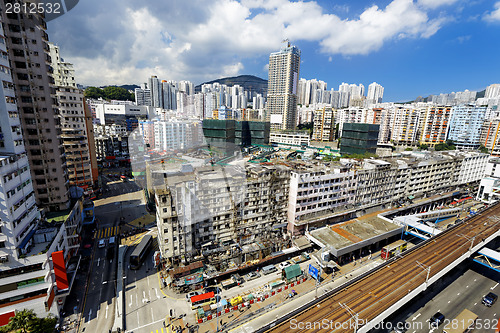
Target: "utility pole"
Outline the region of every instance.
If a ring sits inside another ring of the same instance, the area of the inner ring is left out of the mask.
[[[350,319],[354,318],[355,322],[355,328],[354,333],[357,333],[358,330],[358,326],[359,314],[355,312],[349,307],[344,303],[339,303],[339,304],[343,309],[347,311],[347,312],[352,318]]]
[[[416,261],[417,265],[421,268],[427,271],[427,274],[425,284],[425,289],[423,290],[426,290],[428,286],[428,281],[430,273],[431,266],[428,266],[418,261]]]

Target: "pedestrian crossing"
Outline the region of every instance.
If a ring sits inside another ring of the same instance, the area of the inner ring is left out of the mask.
[[[165,328],[161,327],[162,328],[151,331],[151,333],[169,333],[171,332],[169,328]]]
[[[97,239],[101,239],[106,238],[117,235],[119,232],[119,227],[117,226],[113,226],[115,227],[100,228],[100,229],[96,231],[96,235],[95,236]]]

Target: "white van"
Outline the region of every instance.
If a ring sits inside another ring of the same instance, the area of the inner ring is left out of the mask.
[[[277,270],[275,266],[273,265],[269,265],[262,268],[262,273],[265,275],[269,274],[273,272],[276,272]]]

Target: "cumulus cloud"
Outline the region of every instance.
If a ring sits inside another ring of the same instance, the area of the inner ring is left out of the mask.
[[[455,3],[459,0],[418,0],[418,3],[423,6],[429,8],[433,9],[439,7],[446,5],[450,5]]]
[[[500,22],[500,1],[497,1],[494,6],[495,10],[494,10],[491,12],[486,14],[484,17],[485,20],[491,22]]]
[[[193,0],[189,1],[173,0],[163,3],[138,2],[133,0],[110,0],[106,1],[86,0],[66,15],[49,23],[49,32],[52,40],[60,46],[62,55],[69,61],[74,63],[78,81],[85,84],[116,84],[145,82],[150,75],[157,75],[162,78],[178,80],[187,79],[197,83],[217,77],[240,74],[245,67],[246,61],[254,61],[258,58],[267,60],[269,53],[278,50],[284,37],[297,43],[301,41],[316,42],[320,51],[329,56],[340,54],[344,56],[366,54],[379,50],[387,41],[408,38],[429,38],[439,30],[446,21],[444,17],[431,17],[429,11],[436,7],[428,3],[451,4],[456,0],[393,0],[384,9],[374,5],[368,8],[357,18],[343,19],[333,13],[328,13],[316,2],[277,0],[215,0],[208,7],[203,0]]]

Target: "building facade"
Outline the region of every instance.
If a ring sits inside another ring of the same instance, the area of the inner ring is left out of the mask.
[[[299,78],[300,58],[301,53],[299,49],[287,42],[287,45],[277,52],[271,54],[269,60],[269,73],[267,99],[266,109],[271,123],[271,129],[291,130],[295,129],[297,121],[297,87]]]
[[[24,15],[6,12],[5,2],[2,2],[1,20],[6,28],[4,32],[7,52],[12,65],[11,69],[16,98],[26,150],[30,166],[37,205],[52,211],[63,210],[69,208],[70,202],[68,192],[69,186],[65,155],[59,123],[58,110],[56,103],[53,73],[54,71],[51,60],[45,21],[38,14]]]

